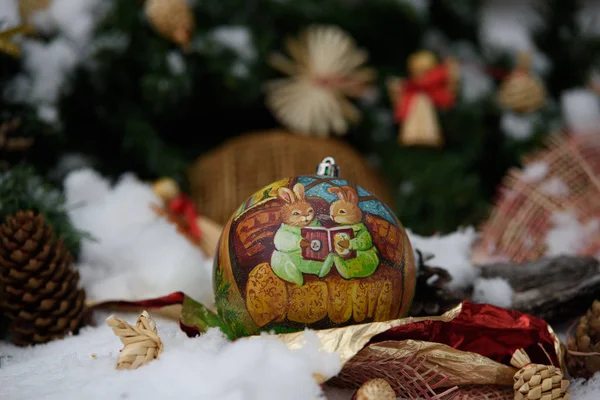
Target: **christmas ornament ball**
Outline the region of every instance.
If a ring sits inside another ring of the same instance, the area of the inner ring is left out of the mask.
[[[266,186],[247,199],[234,213],[225,226],[220,238],[215,259],[213,281],[216,305],[221,321],[238,337],[269,331],[280,333],[299,331],[305,328],[324,329],[362,323],[390,320],[406,316],[415,291],[416,271],[412,247],[404,228],[389,208],[367,190],[340,177],[334,160],[328,156],[318,167],[317,175],[286,178]]]

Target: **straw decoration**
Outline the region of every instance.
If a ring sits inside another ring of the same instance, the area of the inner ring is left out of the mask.
[[[115,335],[119,337],[124,346],[120,353],[117,363],[116,369],[135,369],[157,358],[163,349],[163,345],[162,341],[158,335],[156,325],[147,312],[143,311],[139,317],[135,326],[131,326],[125,321],[117,318],[111,315],[106,322],[112,328]]]

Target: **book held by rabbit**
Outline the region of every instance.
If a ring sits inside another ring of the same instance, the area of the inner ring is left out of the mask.
[[[302,255],[303,259],[318,261],[324,261],[330,253],[337,253],[344,259],[348,259],[356,257],[356,251],[346,247],[340,246],[339,242],[343,240],[349,241],[354,238],[354,233],[351,227],[344,226],[329,228],[319,226],[314,227],[304,227],[301,231],[302,238],[308,241],[311,245],[303,248]]]

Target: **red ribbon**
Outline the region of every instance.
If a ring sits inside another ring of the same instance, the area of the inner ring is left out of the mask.
[[[451,89],[451,76],[449,68],[445,65],[441,65],[432,69],[419,78],[407,80],[402,86],[398,99],[399,99],[395,112],[395,117],[397,122],[402,122],[407,118],[414,96],[419,93],[423,93],[429,96],[434,105],[438,108],[443,109],[449,109],[455,104],[455,95]]]
[[[554,338],[548,329],[548,324],[543,320],[531,315],[486,304],[475,304],[464,300],[460,313],[455,318],[448,322],[429,320],[410,323],[394,327],[387,331],[378,335],[372,339],[370,343],[391,340],[418,340],[434,342],[445,344],[455,349],[479,354],[509,366],[512,356],[517,349],[523,348],[529,356],[532,363],[537,363],[545,365],[549,363],[546,353],[550,356],[552,365],[559,366],[559,361],[554,346]]]
[[[189,197],[184,194],[180,194],[174,199],[169,202],[168,207],[170,211],[177,215],[182,216],[187,226],[187,231],[194,239],[201,239],[201,232],[197,220],[198,216],[194,202]]]

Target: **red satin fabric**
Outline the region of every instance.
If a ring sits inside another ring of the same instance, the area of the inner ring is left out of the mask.
[[[560,366],[554,346],[554,339],[548,330],[548,324],[542,319],[516,311],[485,304],[476,304],[464,301],[460,312],[452,321],[446,322],[429,320],[421,322],[416,322],[395,327],[373,338],[371,343],[390,340],[406,340],[411,339],[445,344],[459,350],[480,354],[498,362],[508,365],[513,354],[517,349],[522,348],[526,351],[534,363],[549,364],[549,360],[538,344],[542,345],[545,351],[550,355],[553,365]]]
[[[418,93],[424,93],[428,95],[435,106],[441,109],[447,109],[452,107],[455,102],[455,95],[450,87],[450,71],[444,64],[434,68],[418,79],[412,79],[405,82],[399,94],[399,100],[395,112],[395,117],[398,122],[402,122],[407,118],[413,98]]]
[[[184,292],[175,292],[162,297],[150,299],[128,301],[124,300],[117,300],[101,302],[93,305],[89,308],[90,310],[101,309],[110,309],[133,308],[139,308],[156,309],[173,305],[183,304],[185,296]]]
[[[198,214],[197,214],[194,202],[190,198],[183,194],[181,194],[171,201],[168,206],[171,211],[176,214],[182,215],[185,221],[187,226],[188,232],[192,237],[196,239],[200,239],[201,235],[197,220]]]

